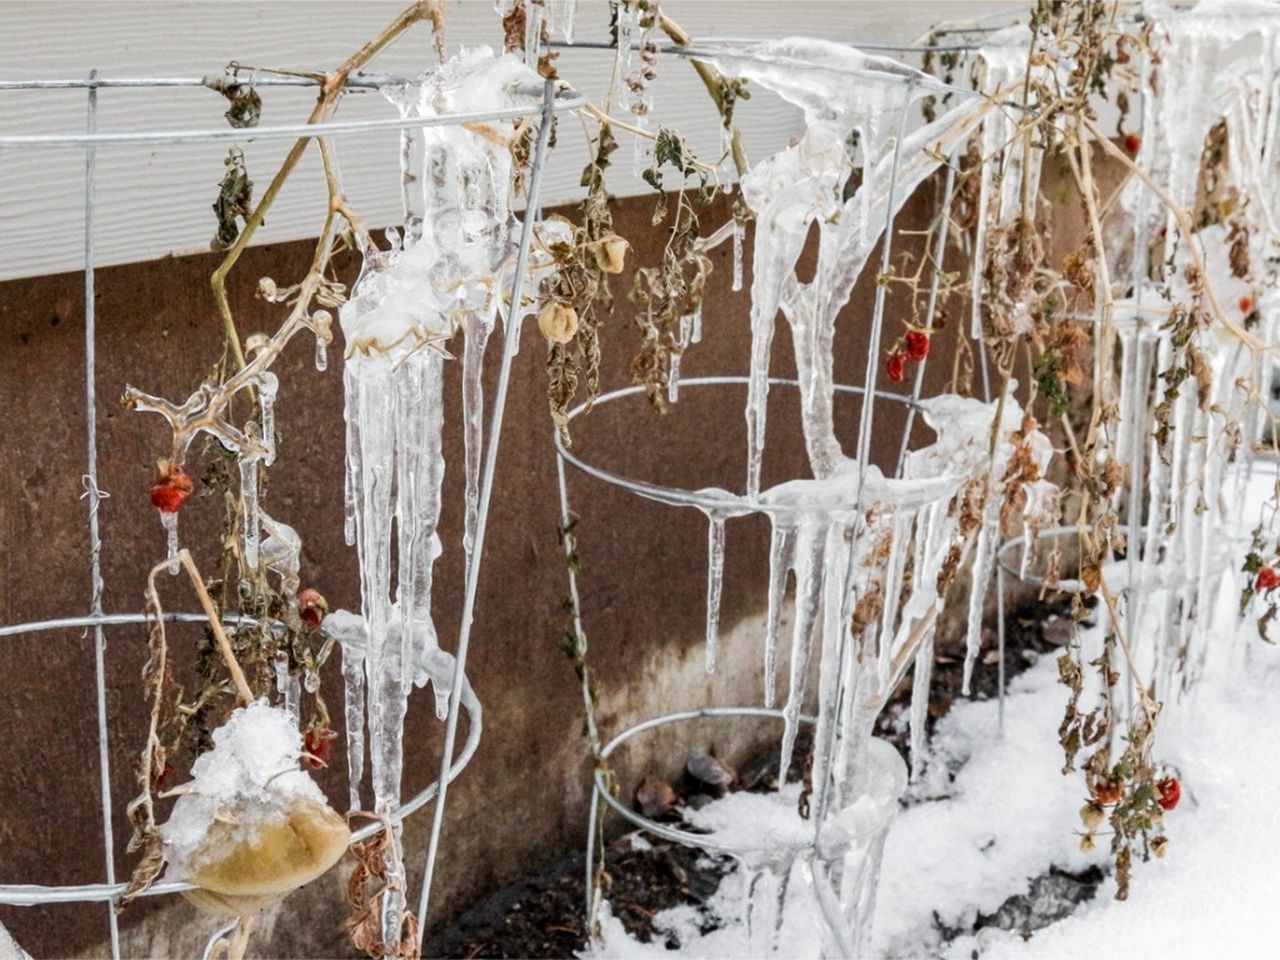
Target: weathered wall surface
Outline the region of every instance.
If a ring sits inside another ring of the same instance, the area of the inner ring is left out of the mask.
[[[485,736],[475,760],[450,793],[435,914],[438,923],[491,890],[560,856],[582,842],[589,778],[577,681],[557,645],[565,624],[554,458],[544,396],[543,344],[528,323],[512,384],[468,671],[485,708]],[[706,521],[699,513],[662,507],[575,473],[570,478],[583,561],[583,607],[602,699],[601,720],[606,733],[673,708],[760,702],[760,621],[767,576],[767,527],[751,518],[729,524],[720,669],[709,677],[703,667]],[[83,286],[79,273],[0,283],[0,623],[82,614],[90,599],[84,499]],[[167,447],[160,418],[124,411],[116,401],[125,383],[170,396],[184,396],[220,354],[220,332],[206,284],[215,259],[199,255],[103,270],[98,275],[98,412],[103,537],[107,611],[140,611],[146,569],[164,553],[164,535],[145,496],[154,460]],[[101,878],[91,640],[67,629],[0,641],[0,881],[50,883],[92,882]],[[339,364],[318,375],[308,346],[298,343],[279,362],[281,451],[264,496],[267,510],[298,528],[304,540],[303,579],[348,609],[359,604],[355,553],[342,542],[342,396]],[[740,486],[744,469],[742,391],[689,390],[665,419],[638,403],[600,407],[575,431],[576,451],[629,475],[691,486]],[[141,627],[110,629],[108,698],[118,872],[127,876],[125,804],[134,791],[131,768],[146,729],[139,677],[146,642]],[[717,249],[705,316],[705,340],[685,356],[685,376],[747,372],[749,293],[730,291],[731,249]],[[336,873],[287,901],[290,923],[265,922],[254,947],[269,956],[343,955],[341,883]],[[70,905],[36,909],[0,908],[0,918],[36,956],[79,955],[99,950],[107,929],[101,908]],[[192,955],[215,924],[177,901],[134,905],[123,918],[126,951],[133,956]],[[461,438],[454,415],[446,428],[445,555],[437,566],[435,608],[444,642],[455,635],[461,598]],[[232,302],[243,334],[276,326],[280,312],[251,297],[259,276],[300,277],[310,248],[305,243],[253,248],[233,274]],[[794,399],[778,389],[771,415],[766,483],[805,474]],[[441,729],[425,695],[410,706],[405,787],[413,792],[434,779]],[[835,370],[848,383],[861,380],[874,284],[864,277],[839,327]],[[626,298],[619,297],[605,345],[604,386],[623,386],[636,336]],[[183,540],[206,568],[217,555],[218,505],[196,498],[183,512]],[[656,262],[664,238],[649,227],[649,200],[620,201],[615,223],[638,246],[631,262]],[[899,411],[888,404],[875,438],[877,460],[888,465],[897,452]],[[419,876],[428,815],[421,813],[407,830],[411,876]],[[658,767],[680,761],[679,741],[668,735],[641,743]],[[339,803],[345,795],[345,757],[337,749],[320,783]],[[926,185],[901,217],[906,230],[923,227],[935,185]],[[774,374],[790,375],[789,334],[775,342]],[[857,404],[837,409],[847,448],[856,430]],[[194,598],[177,584],[164,589],[168,606],[194,608]],[[887,338],[896,337],[906,298],[891,296]],[[457,364],[451,364],[446,396],[455,415],[460,404]],[[323,678],[336,706],[342,686],[334,663]],[[950,364],[936,364],[925,392],[940,390]],[[501,340],[494,338],[487,375],[492,384]],[[195,634],[175,628],[171,642],[180,650]],[[901,250],[918,241],[904,233]]]

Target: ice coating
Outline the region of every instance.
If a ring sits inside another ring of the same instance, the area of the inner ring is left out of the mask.
[[[1222,533],[1241,537],[1241,486],[1228,492],[1224,476],[1233,460],[1239,463],[1238,484],[1247,483],[1253,460],[1252,440],[1262,431],[1261,412],[1248,396],[1269,389],[1275,360],[1268,354],[1257,355],[1216,322],[1195,339],[1209,377],[1208,402],[1202,408],[1194,390],[1183,390],[1168,410],[1172,442],[1162,451],[1153,440],[1153,409],[1163,396],[1167,376],[1180,362],[1165,321],[1172,306],[1195,299],[1185,277],[1192,254],[1168,209],[1145,183],[1134,177],[1120,194],[1125,218],[1107,237],[1108,252],[1131,288],[1119,291],[1113,322],[1119,362],[1121,429],[1114,451],[1128,469],[1127,502],[1121,506],[1130,545],[1122,581],[1129,585],[1125,623],[1157,623],[1159,628],[1133,640],[1153,667],[1158,690],[1166,694],[1193,681],[1208,645],[1209,616],[1222,583],[1219,544]],[[1192,241],[1204,257],[1208,286],[1229,315],[1246,296],[1256,304],[1261,319],[1254,332],[1267,343],[1276,342],[1276,290],[1261,266],[1278,253],[1276,217],[1279,184],[1274,165],[1280,92],[1275,85],[1280,25],[1273,4],[1204,1],[1190,9],[1154,2],[1144,8],[1158,25],[1152,36],[1160,64],[1145,63],[1138,162],[1173,201],[1188,210],[1194,209],[1205,143],[1216,124],[1226,123],[1228,183],[1250,199],[1230,219],[1248,228],[1249,276],[1237,277],[1227,256],[1231,245],[1225,224],[1203,226]],[[1165,288],[1148,282],[1149,264],[1174,258]],[[1246,442],[1234,447],[1229,421],[1239,421]]]
[[[158,511],[162,525],[166,532],[168,565],[168,572],[172,575],[178,575],[180,567],[179,550],[178,515],[177,511]]]
[[[300,585],[300,567],[301,541],[299,535],[291,526],[275,520],[264,511],[259,511],[261,529],[267,533],[259,548],[260,562],[269,570],[279,576],[281,592],[291,600],[295,597]]]
[[[463,401],[466,447],[466,517],[464,548],[469,560],[475,528],[483,403],[481,384],[483,351],[499,312],[515,252],[511,153],[501,129],[476,123],[465,127],[440,125],[408,128],[402,137],[401,154],[405,225],[402,246],[397,232],[387,230],[389,251],[367,251],[365,268],[339,319],[345,341],[344,384],[347,431],[346,536],[358,549],[361,583],[360,630],[348,617],[339,620],[350,747],[356,747],[364,723],[351,727],[363,698],[375,809],[385,813],[399,805],[403,764],[403,725],[410,688],[432,684],[438,714],[447,709],[454,660],[439,648],[431,607],[433,567],[443,548],[437,531],[445,466],[442,451],[445,345],[460,330],[464,333]],[[540,104],[541,80],[514,55],[495,56],[487,47],[464,48],[455,57],[413,83],[398,83],[384,91],[407,118]],[[384,904],[384,941],[397,943],[404,884]],[[363,744],[350,751],[353,804],[363,770]],[[398,870],[403,858],[390,851],[388,868]],[[363,664],[363,685],[356,674]]]
[[[716,63],[721,72],[758,83],[804,109],[806,125],[799,142],[757,163],[741,182],[744,200],[756,215],[752,286],[752,361],[746,414],[748,426],[748,496],[758,493],[766,420],[769,363],[775,319],[781,311],[791,328],[803,409],[802,424],[814,477],[827,477],[845,457],[834,433],[832,351],[835,322],[882,233],[888,216],[904,204],[917,186],[963,143],[991,106],[977,98],[961,104],[933,123],[904,136],[907,108],[935,87],[935,81],[899,63],[826,41],[793,39],[717,49]],[[813,280],[805,284],[796,277],[795,267],[814,222],[819,228],[818,264]],[[847,143],[856,133],[863,174],[862,184],[845,200],[845,188],[856,166]]]
[[[980,255],[973,257],[971,283],[981,290],[986,263],[985,244],[990,225],[1010,225],[1020,216],[1022,196],[1034,197],[1039,183],[1042,152],[1027,138],[1015,137],[1019,116],[1012,108],[1003,107],[989,113],[984,120],[979,141],[982,158],[992,158],[980,167],[978,187],[978,211],[974,248]],[[979,89],[993,97],[1014,98],[1020,104],[1025,91],[1023,80],[1027,72],[1031,35],[1028,26],[1018,25],[993,34],[977,53],[979,65]],[[980,342],[982,337],[982,297],[972,299],[970,336]],[[995,179],[994,170],[1002,169],[1002,175]],[[998,189],[992,189],[997,179]]]
[[[351,527],[360,555],[362,610],[369,637],[366,664],[370,743],[375,802],[381,810],[398,803],[402,761],[400,737],[409,686],[433,681],[437,697],[447,696],[450,677],[439,670],[438,645],[431,613],[432,568],[443,547],[436,532],[444,470],[442,452],[444,343],[460,328],[465,332],[464,416],[467,426],[468,549],[474,525],[474,495],[479,459],[481,353],[498,311],[503,270],[512,252],[511,159],[502,139],[464,128],[437,126],[411,129],[402,145],[406,212],[405,247],[376,256],[339,316],[346,344],[344,372]],[[517,85],[538,79],[514,56],[495,57],[487,48],[466,48],[438,71],[391,92],[404,113],[425,116],[472,109],[532,104],[534,100],[517,92]],[[393,587],[391,555],[397,558]]]
[[[1010,395],[992,403],[941,397],[924,414],[939,438],[905,460],[902,476],[887,476],[873,463],[847,456],[835,436],[833,348],[836,319],[893,217],[921,183],[967,142],[993,107],[993,100],[974,96],[926,126],[910,131],[906,120],[913,101],[937,89],[935,82],[907,66],[824,41],[787,40],[715,46],[711,58],[725,76],[741,77],[775,92],[805,111],[805,131],[795,143],[758,163],[742,180],[743,198],[754,215],[751,372],[748,393],[748,468],[745,494],[707,488],[692,494],[643,485],[641,494],[666,503],[695,506],[708,517],[707,666],[715,659],[728,519],[746,513],[765,513],[772,524],[764,650],[764,703],[778,700],[779,661],[786,663],[780,767],[786,771],[792,759],[812,674],[817,677],[817,713],[811,766],[813,818],[791,834],[762,838],[750,881],[750,911],[768,928],[791,884],[791,867],[804,858],[807,890],[819,908],[830,955],[855,955],[869,928],[883,834],[874,828],[891,816],[906,772],[887,776],[872,734],[876,718],[921,651],[931,650],[937,619],[954,573],[977,553],[985,558],[998,542],[998,525],[1017,486],[1026,522],[1041,522],[1055,499],[1041,475],[1050,446]],[[790,327],[801,396],[802,430],[812,475],[760,489],[769,365],[774,325],[780,312]],[[808,284],[794,270],[814,223],[819,235],[817,271]],[[782,649],[782,613],[793,580],[795,612],[787,648]],[[1004,476],[1016,448],[1030,461],[1014,483]],[[928,669],[916,677],[918,719],[928,696]],[[680,345],[695,340],[695,324],[681,324]],[[878,344],[871,345],[869,381],[879,363]],[[670,383],[678,385],[678,359],[673,357]],[[850,177],[860,167],[862,183],[850,190]],[[739,248],[744,236],[737,222],[731,235]],[[886,781],[898,785],[881,799]]]
[[[227,722],[213,733],[214,747],[197,758],[192,768],[192,781],[185,785],[167,822],[161,827],[169,879],[186,879],[200,864],[202,841],[215,818],[235,807],[244,837],[250,838],[260,822],[284,812],[299,799],[325,804],[325,797],[306,772],[298,767],[303,742],[292,714],[261,701],[234,710]]]
[[[708,544],[708,576],[706,618],[706,668],[709,673],[714,671],[716,663],[717,644],[721,602],[723,587],[723,573],[725,553],[725,519],[723,515],[711,512],[708,516],[709,523]]]

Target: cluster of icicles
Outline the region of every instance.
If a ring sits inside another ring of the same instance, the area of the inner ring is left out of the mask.
[[[859,436],[859,456],[847,456],[835,434],[833,355],[835,321],[892,215],[942,162],[963,147],[989,114],[989,102],[976,98],[907,136],[905,121],[913,101],[931,91],[930,79],[897,63],[823,41],[789,40],[718,49],[717,69],[773,91],[805,110],[805,132],[794,144],[757,164],[742,180],[743,197],[755,214],[751,324],[753,349],[747,402],[748,464],[745,495],[714,488],[698,491],[699,508],[709,517],[706,666],[715,666],[727,519],[762,512],[771,520],[764,703],[773,705],[780,660],[778,641],[789,582],[794,577],[794,616],[784,703],[780,769],[787,770],[796,741],[811,665],[816,658],[819,684],[812,781],[817,813],[810,842],[760,851],[743,862],[754,873],[752,902],[762,898],[776,922],[796,859],[807,862],[807,883],[826,920],[825,934],[834,953],[857,954],[864,942],[878,862],[877,844],[867,839],[886,830],[901,787],[871,734],[877,714],[914,663],[917,669],[912,717],[918,757],[928,693],[933,637],[946,589],[958,567],[971,567],[974,581],[966,680],[977,650],[982,602],[1010,496],[1029,527],[1048,525],[1056,515],[1056,488],[1039,477],[1015,485],[1006,478],[1014,453],[1026,456],[1041,476],[1052,453],[1047,437],[1026,425],[1010,385],[1002,404],[946,395],[921,403],[936,442],[905,457],[899,476],[886,476],[869,461],[869,433]],[[812,476],[761,490],[771,343],[778,314],[788,320],[796,359],[805,443]],[[795,267],[814,223],[819,229],[818,265],[812,281],[799,280]],[[856,162],[848,147],[855,134],[863,173],[859,188],[845,195]],[[873,390],[879,357],[868,362],[868,389]]]
[[[513,308],[503,297],[510,288],[520,225],[512,210],[512,153],[497,129],[440,125],[406,128],[401,137],[404,231],[386,230],[388,250],[369,249],[351,298],[339,311],[345,346],[343,370],[347,430],[345,536],[359,556],[361,612],[333,611],[321,629],[341,649],[351,809],[360,809],[367,743],[376,812],[392,814],[400,804],[403,766],[403,729],[410,689],[431,684],[439,717],[447,716],[456,660],[438,645],[431,607],[433,565],[443,549],[437,532],[444,467],[442,444],[445,344],[462,332],[462,403],[465,445],[465,559],[472,563],[478,507],[483,414],[482,367],[485,348],[499,315],[514,324],[533,307],[527,300]],[[125,396],[136,408],[164,414],[180,440],[174,462],[180,465],[192,440],[200,432],[210,433],[239,460],[243,509],[241,549],[245,568],[277,574],[282,593],[296,608],[302,543],[295,529],[270,517],[259,505],[259,466],[274,461],[276,378],[266,367],[293,334],[309,327],[317,336],[316,368],[326,369],[331,318],[324,310],[291,318],[274,340],[252,338],[249,365],[227,385],[206,384],[182,407],[129,388]],[[415,82],[391,84],[383,91],[405,117],[540,107],[543,81],[517,57],[470,47]],[[387,854],[388,890],[383,902],[383,941],[399,942],[405,887],[399,827]],[[535,289],[539,273],[555,268],[546,248],[569,239],[565,222],[552,220],[538,225],[541,243],[529,256],[530,289]],[[283,651],[277,669],[281,702],[295,722],[302,689],[317,690],[318,675],[291,676]],[[225,417],[230,394],[245,388],[257,392],[261,419],[238,428]],[[178,554],[176,512],[161,512],[174,565]],[[460,702],[478,724],[481,706],[463,677]]]
[[[971,335],[981,338],[984,234],[1018,216],[1024,188],[1034,196],[1040,181],[1040,152],[1015,134],[1016,111],[989,108],[1019,96],[1028,59],[1029,31],[1017,27],[996,35],[980,53],[980,98],[907,135],[904,115],[914,99],[929,93],[929,80],[898,64],[818,41],[794,40],[728,47],[717,58],[718,68],[771,90],[805,110],[805,133],[795,144],[755,166],[741,184],[755,218],[746,495],[701,490],[701,507],[710,520],[706,642],[708,669],[714,668],[727,518],[764,512],[771,520],[764,704],[773,705],[778,669],[778,635],[790,577],[794,576],[794,611],[780,770],[791,762],[811,661],[817,655],[819,683],[812,778],[818,813],[809,851],[780,849],[743,859],[751,874],[749,915],[763,905],[774,924],[797,856],[811,858],[804,876],[826,922],[828,943],[835,953],[865,951],[879,854],[857,844],[886,828],[893,804],[878,806],[884,816],[841,844],[829,836],[845,815],[885,788],[870,736],[877,715],[914,660],[911,718],[912,766],[920,764],[943,568],[967,565],[971,573],[965,687],[977,653],[985,592],[1008,519],[1011,496],[1031,538],[1057,518],[1057,490],[1042,478],[1052,452],[1046,436],[1025,426],[1010,383],[1002,404],[944,395],[921,404],[938,440],[906,457],[899,477],[889,478],[864,461],[868,447],[860,435],[858,457],[849,458],[834,435],[832,350],[835,322],[892,214],[933,171],[976,136],[987,162],[980,178]],[[1210,371],[1208,403],[1185,388],[1172,405],[1173,441],[1166,458],[1155,445],[1153,412],[1170,369],[1180,362],[1164,323],[1173,302],[1188,302],[1186,242],[1178,250],[1173,219],[1137,177],[1123,191],[1124,228],[1107,239],[1113,261],[1126,265],[1133,279],[1113,318],[1118,339],[1117,362],[1121,425],[1112,454],[1130,468],[1128,557],[1104,571],[1116,591],[1127,588],[1130,624],[1156,619],[1157,631],[1143,646],[1164,691],[1181,668],[1188,683],[1204,655],[1208,617],[1237,542],[1218,534],[1242,532],[1230,506],[1244,499],[1225,490],[1229,464],[1239,465],[1234,482],[1246,483],[1273,361],[1216,325],[1200,342]],[[1258,339],[1273,343],[1277,293],[1260,268],[1278,255],[1280,192],[1275,145],[1280,123],[1277,19],[1272,5],[1204,3],[1191,12],[1152,6],[1164,46],[1158,84],[1144,88],[1140,162],[1178,204],[1193,208],[1202,151],[1211,127],[1225,119],[1236,186],[1252,200],[1245,208],[1252,275],[1233,275],[1224,226],[1202,231],[1209,278],[1222,304],[1259,312]],[[813,476],[761,491],[771,341],[779,312],[791,328],[801,399],[803,433]],[[800,281],[794,268],[813,223],[819,230],[818,266],[812,281]],[[1034,462],[1040,480],[1006,486],[1006,471],[1017,447]],[[1176,255],[1178,270],[1168,289],[1153,290],[1147,265]],[[848,196],[852,134],[861,155],[862,184]],[[1117,371],[1099,362],[1094,379],[1106,385]],[[872,390],[878,357],[870,357],[867,381]],[[962,514],[963,502],[979,503],[976,516]]]
[[[1252,349],[1215,319],[1196,340],[1208,372],[1206,403],[1201,403],[1194,387],[1182,389],[1170,409],[1171,442],[1163,455],[1153,440],[1154,410],[1179,359],[1170,330],[1161,328],[1172,305],[1194,301],[1187,279],[1191,241],[1179,236],[1172,215],[1146,185],[1133,177],[1120,196],[1126,217],[1107,241],[1108,253],[1126,267],[1132,290],[1115,317],[1121,357],[1119,392],[1123,420],[1115,456],[1130,466],[1127,517],[1131,549],[1113,572],[1119,586],[1128,586],[1129,624],[1140,624],[1141,655],[1163,697],[1186,688],[1199,677],[1207,653],[1217,596],[1246,548],[1253,523],[1239,514],[1251,470],[1274,374],[1274,359],[1269,352]],[[1280,251],[1280,170],[1277,153],[1280,124],[1280,15],[1273,4],[1204,0],[1190,11],[1152,3],[1146,10],[1156,23],[1161,63],[1152,69],[1159,81],[1144,87],[1141,114],[1141,145],[1135,160],[1175,203],[1189,211],[1195,209],[1201,158],[1213,126],[1225,122],[1228,144],[1227,177],[1243,201],[1229,218],[1248,229],[1248,273],[1239,277],[1228,259],[1232,242],[1223,223],[1199,231],[1208,284],[1229,320],[1244,328],[1253,313],[1253,332],[1264,344],[1276,344],[1280,296],[1272,265]],[[1165,290],[1145,281],[1153,264],[1173,262]]]
[[[462,413],[465,454],[465,512],[463,546],[467,566],[474,562],[482,446],[483,356],[499,315],[513,322],[504,294],[510,288],[520,223],[512,213],[512,153],[497,131],[442,125],[408,128],[402,136],[404,235],[388,231],[392,249],[369,253],[353,297],[339,312],[345,342],[344,383],[347,432],[345,536],[359,554],[361,614],[336,611],[324,628],[342,643],[351,803],[356,808],[363,773],[366,720],[375,811],[387,813],[399,806],[403,766],[403,729],[410,689],[431,684],[439,718],[447,717],[456,659],[439,645],[431,607],[433,567],[443,548],[437,530],[445,465],[441,434],[448,404],[443,391],[445,344],[462,331]],[[385,91],[406,118],[540,105],[541,80],[514,55],[499,56],[482,47],[466,48],[432,74]],[[404,877],[384,902],[385,942],[397,942]],[[534,276],[553,267],[544,245],[531,253],[528,269]],[[461,702],[476,724],[481,707],[462,678]],[[565,239],[562,225],[550,222],[539,227],[546,244]],[[403,858],[394,850],[388,853],[388,869],[402,871]]]
[[[1205,144],[1216,124],[1226,124],[1228,186],[1246,200],[1231,211],[1231,222],[1247,228],[1249,272],[1239,276],[1230,261],[1231,240],[1226,224],[1204,227],[1193,240],[1182,236],[1171,210],[1141,177],[1129,177],[1119,197],[1123,215],[1109,219],[1104,240],[1112,277],[1114,346],[1100,343],[1095,356],[1115,356],[1114,363],[1095,360],[1093,380],[1118,399],[1119,429],[1106,453],[1128,468],[1120,505],[1129,550],[1103,571],[1111,589],[1124,594],[1126,627],[1161,697],[1194,683],[1207,656],[1212,611],[1249,534],[1238,512],[1252,467],[1274,369],[1271,354],[1252,348],[1215,319],[1195,341],[1207,373],[1204,403],[1195,387],[1181,389],[1168,410],[1169,446],[1162,451],[1156,441],[1156,412],[1182,361],[1169,320],[1173,307],[1197,299],[1186,278],[1193,244],[1203,253],[1208,288],[1236,327],[1257,320],[1252,332],[1261,343],[1274,344],[1280,295],[1273,273],[1264,268],[1280,251],[1280,176],[1276,151],[1280,120],[1280,18],[1273,4],[1203,0],[1191,10],[1150,2],[1142,11],[1158,27],[1151,33],[1160,62],[1142,56],[1136,67],[1142,82],[1140,106],[1130,120],[1138,134],[1135,161],[1168,198],[1188,212],[1195,209]],[[997,163],[984,164],[980,188],[977,250],[990,229],[1011,224],[1018,214],[1025,176],[1032,196],[1039,184],[1040,152],[1014,133],[1016,117],[1011,110],[991,114],[982,134],[983,155],[1000,159],[1006,172],[996,188],[989,173]],[[994,34],[979,53],[983,88],[989,91],[1014,83],[1025,74],[1030,34],[1024,26]],[[981,296],[974,298],[973,336],[981,335]],[[981,290],[984,257],[974,257],[974,288]],[[1168,280],[1162,286],[1149,279],[1162,263]],[[1100,303],[1092,320],[1097,340],[1103,328]],[[1041,69],[1070,69],[1051,56]]]

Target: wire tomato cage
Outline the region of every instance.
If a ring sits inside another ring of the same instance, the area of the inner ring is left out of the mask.
[[[99,131],[101,89],[121,89],[151,92],[168,88],[208,86],[204,77],[100,77],[95,69],[83,79],[0,80],[0,92],[84,90],[87,116],[83,132],[0,135],[0,154],[26,150],[81,150],[85,158],[83,181],[84,239],[83,243],[86,445],[84,481],[90,554],[91,591],[84,615],[0,625],[0,639],[13,642],[35,635],[92,631],[96,698],[97,752],[104,880],[98,883],[64,885],[0,882],[0,904],[32,907],[51,904],[96,903],[105,904],[113,959],[121,955],[116,903],[127,887],[116,876],[107,713],[107,630],[151,623],[147,613],[105,610],[101,557],[104,547],[98,516],[99,502],[108,495],[98,487],[95,250],[96,162],[98,151],[119,146],[235,143],[337,136],[357,137],[374,132],[524,119],[538,121],[527,177],[526,214],[520,233],[509,303],[520,303],[522,279],[528,259],[552,120],[556,114],[577,109],[586,99],[549,81],[518,91],[542,101],[536,106],[348,121],[269,125],[241,129],[191,128],[111,133]],[[420,935],[425,923],[448,786],[467,767],[478,747],[482,731],[479,701],[469,691],[465,665],[511,367],[519,339],[520,316],[514,310],[505,341],[479,492],[474,561],[468,567],[453,685],[438,779],[390,811],[388,816],[352,833],[352,842],[366,839],[437,801],[418,908]],[[266,87],[317,87],[319,81],[303,77],[254,75],[252,85]],[[145,896],[165,896],[193,888],[189,883],[162,879],[144,891]],[[355,89],[378,89],[394,81],[390,77],[353,75],[347,84]],[[166,622],[208,623],[205,613],[169,612],[162,615]],[[460,753],[452,761],[462,711],[469,714],[468,733]],[[249,618],[227,617],[223,623],[234,627]],[[210,950],[227,931],[219,930],[210,941]]]

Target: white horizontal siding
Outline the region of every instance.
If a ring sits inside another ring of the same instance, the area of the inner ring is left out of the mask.
[[[215,2],[28,2],[0,2],[0,79],[79,78],[96,68],[103,77],[199,76],[220,72],[228,61],[318,71],[337,64],[405,6],[403,0],[267,0]],[[97,264],[102,266],[207,250],[214,224],[210,206],[222,175],[226,144],[101,147],[97,157]],[[939,20],[1010,10],[1010,0],[875,0],[666,0],[664,8],[696,37],[811,35],[852,42],[910,42]],[[75,149],[0,149],[0,279],[76,270],[82,266],[84,155]],[[101,89],[97,125],[101,132],[220,128],[225,102],[209,89]],[[372,225],[399,219],[395,132],[339,136],[338,149],[348,196]],[[719,150],[716,112],[688,65],[671,58],[660,64],[655,122],[677,128],[706,156]],[[82,132],[86,118],[86,94],[82,91],[0,91],[0,134]],[[312,150],[273,209],[256,242],[279,242],[315,235],[325,195],[317,156]],[[758,92],[739,113],[748,152],[759,157],[777,149],[798,132],[798,116],[778,99]],[[566,116],[544,186],[544,202],[549,205],[575,200],[586,151],[580,125]],[[492,0],[449,0],[446,35],[450,46],[500,41]],[[599,97],[606,88],[612,56],[607,51],[566,50],[562,53],[559,73],[587,95]],[[415,75],[429,61],[431,38],[425,27],[415,27],[373,63],[376,72]],[[297,89],[265,88],[264,124],[303,122],[315,95]],[[290,145],[285,140],[247,145],[248,168],[260,193]],[[579,0],[578,39],[605,39],[608,7],[604,0]],[[632,173],[632,144],[625,137],[609,185],[620,196],[649,189]],[[350,95],[339,113],[344,120],[392,115],[390,107],[375,92]]]

